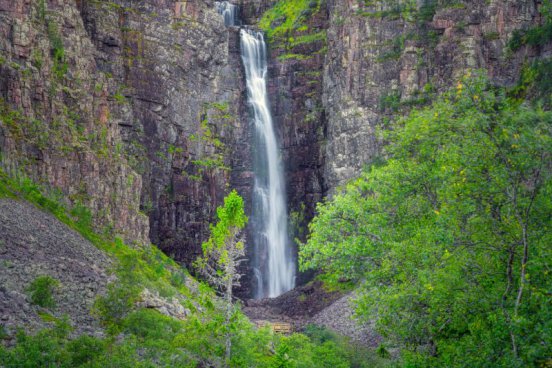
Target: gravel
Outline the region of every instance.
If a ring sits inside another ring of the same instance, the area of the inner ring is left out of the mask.
[[[102,335],[102,329],[89,312],[97,296],[105,293],[107,283],[113,280],[108,271],[113,263],[109,257],[77,233],[51,215],[26,202],[0,198],[0,324],[12,337],[16,328],[25,326],[26,330],[35,331],[48,325],[37,313],[47,313],[57,318],[67,315],[74,329],[74,334],[79,335],[84,333],[96,335]],[[43,275],[49,275],[59,281],[59,287],[55,290],[54,297],[57,306],[48,310],[32,304],[27,290],[32,281]]]

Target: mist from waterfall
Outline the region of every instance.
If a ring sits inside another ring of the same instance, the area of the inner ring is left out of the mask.
[[[295,264],[288,235],[286,198],[282,164],[270,109],[266,83],[267,71],[267,49],[262,32],[241,28],[240,33],[241,55],[245,71],[249,106],[250,104],[255,130],[255,160],[254,169],[255,177],[253,193],[253,206],[251,220],[254,231],[253,237],[254,251],[252,262],[255,284],[255,298],[278,296],[294,287],[295,279]],[[237,7],[227,2],[217,2],[216,7],[219,13],[223,15],[227,26],[237,25]]]

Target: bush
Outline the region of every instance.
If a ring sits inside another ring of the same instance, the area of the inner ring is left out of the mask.
[[[552,314],[549,292],[552,285],[548,272],[550,268],[552,223],[552,169],[549,163],[552,150],[552,112],[505,98],[505,91],[491,85],[481,73],[474,73],[459,81],[456,87],[424,109],[415,110],[386,133],[388,159],[385,164],[371,167],[328,202],[317,207],[317,215],[309,227],[311,234],[300,250],[301,270],[321,269],[334,279],[346,277],[361,284],[356,313],[367,322],[376,318],[376,326],[388,345],[401,348],[405,366],[460,367],[499,367],[538,366],[551,356],[550,322]],[[379,356],[387,355],[380,349]]]
[[[104,354],[106,349],[106,341],[91,336],[83,335],[76,339],[71,341],[67,345],[67,350],[70,355],[70,360],[73,366],[79,366],[91,362],[95,360]]]
[[[123,324],[126,332],[129,332],[142,339],[161,340],[171,340],[182,327],[182,323],[176,319],[163,315],[156,310],[152,309],[141,309],[128,315]]]
[[[51,277],[46,275],[37,277],[30,285],[28,289],[31,299],[31,303],[45,308],[54,308],[56,304],[53,295],[54,291],[59,285],[59,281]]]
[[[117,287],[111,283],[107,295],[98,298],[94,305],[93,314],[98,317],[111,334],[119,332],[123,319],[130,313],[139,294],[139,290],[137,288],[128,286],[121,286]]]

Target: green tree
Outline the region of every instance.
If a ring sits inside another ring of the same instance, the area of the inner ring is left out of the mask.
[[[388,159],[384,164],[370,168],[327,203],[318,206],[318,214],[311,224],[309,240],[300,249],[301,269],[323,269],[332,279],[349,278],[361,284],[362,292],[357,304],[360,317],[377,319],[379,330],[389,341],[403,347],[405,360],[412,366],[432,365],[451,366],[522,366],[538,364],[551,355],[552,308],[550,304],[552,220],[551,113],[505,99],[503,91],[492,87],[480,75],[471,75],[428,108],[413,112],[399,123],[395,131],[385,134],[389,142]]]
[[[231,324],[234,313],[233,298],[233,288],[240,285],[239,281],[241,277],[238,267],[245,256],[244,239],[242,235],[242,231],[248,220],[244,212],[243,200],[234,189],[224,200],[224,205],[217,209],[218,220],[215,226],[211,226],[211,235],[208,241],[202,244],[203,256],[196,261],[195,265],[207,279],[213,285],[221,291],[225,299],[225,326],[226,330],[225,337],[225,364],[230,365],[232,341]]]

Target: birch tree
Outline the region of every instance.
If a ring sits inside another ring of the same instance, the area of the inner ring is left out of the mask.
[[[232,337],[230,325],[233,313],[233,288],[240,286],[240,279],[242,275],[238,272],[239,265],[245,258],[245,244],[242,232],[248,220],[244,212],[243,200],[234,189],[224,200],[224,205],[217,209],[218,222],[211,226],[211,235],[208,241],[202,243],[203,256],[197,259],[195,265],[211,285],[218,289],[224,298],[225,310],[225,366],[229,365],[231,357]]]

